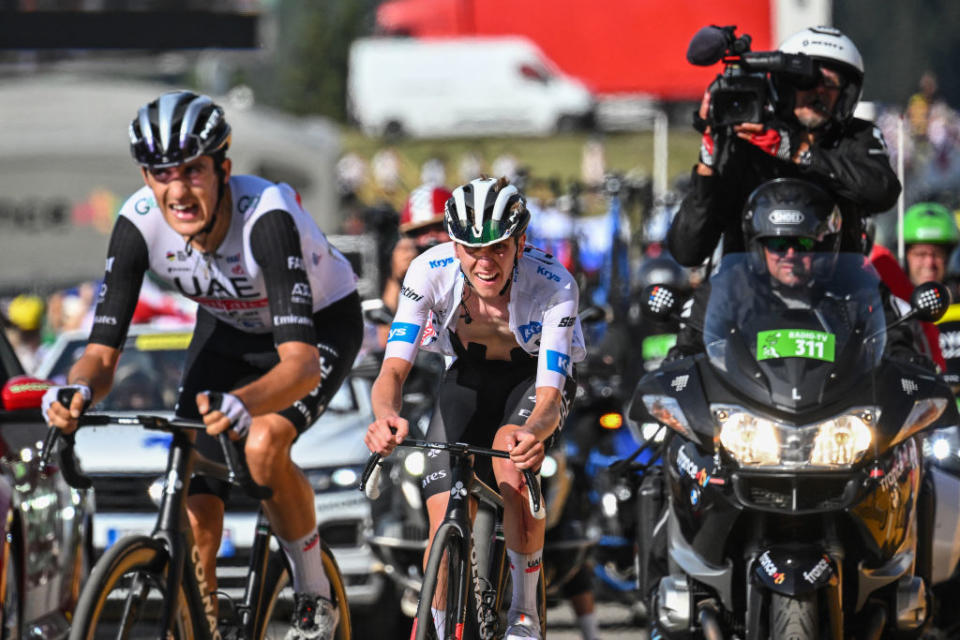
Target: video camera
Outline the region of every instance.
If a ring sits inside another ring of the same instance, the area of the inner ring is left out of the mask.
[[[712,25],[701,28],[693,37],[687,50],[687,61],[698,66],[710,66],[722,60],[725,66],[723,73],[718,75],[711,88],[710,111],[706,120],[713,129],[748,122],[760,123],[772,116],[776,109],[779,98],[775,86],[770,80],[768,74],[784,74],[796,87],[816,86],[817,72],[813,59],[803,54],[790,54],[778,51],[750,52],[751,37],[746,34],[736,37],[735,26],[719,27]]]

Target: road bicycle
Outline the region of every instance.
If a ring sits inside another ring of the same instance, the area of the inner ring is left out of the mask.
[[[414,640],[457,640],[468,639],[495,640],[502,638],[506,631],[506,614],[511,600],[512,584],[502,525],[503,502],[500,494],[475,476],[471,455],[509,458],[509,452],[473,446],[465,443],[428,442],[409,438],[397,446],[447,452],[451,461],[451,491],[446,514],[433,539],[423,578],[413,635]],[[372,500],[377,497],[381,456],[373,453],[361,477],[360,487]],[[528,505],[533,516],[541,520],[545,515],[538,476],[529,470],[523,470],[528,490]],[[541,638],[546,636],[546,595],[544,574],[541,566],[538,587],[537,607],[541,628]],[[443,638],[437,638],[431,607],[435,600],[447,603]],[[478,503],[475,520],[471,521],[468,495]]]
[[[282,551],[271,547],[272,530],[262,510],[258,514],[256,531],[250,554],[248,575],[242,600],[236,601],[219,592],[211,592],[186,513],[186,499],[192,475],[203,475],[233,483],[254,499],[265,500],[273,494],[271,489],[254,483],[243,458],[225,433],[218,437],[228,464],[215,463],[198,453],[193,445],[197,433],[206,429],[202,422],[148,415],[132,417],[92,413],[80,417],[79,426],[138,427],[172,433],[160,506],[153,534],[126,536],[110,547],[95,564],[74,611],[70,640],[128,639],[209,640],[266,640],[283,637],[290,625],[293,608],[292,574]],[[93,486],[77,465],[73,450],[74,434],[65,435],[52,427],[42,452],[46,461],[59,437],[59,465],[67,482],[79,490]],[[335,640],[351,640],[350,614],[343,578],[329,548],[321,541],[324,568],[330,581],[333,600],[340,614]]]

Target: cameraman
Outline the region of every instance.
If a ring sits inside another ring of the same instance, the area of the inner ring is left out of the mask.
[[[743,122],[732,127],[732,132],[714,132],[709,125],[711,91],[705,93],[695,126],[704,133],[699,160],[693,171],[691,190],[683,201],[666,237],[670,253],[684,266],[698,266],[711,255],[722,235],[725,253],[744,250],[740,215],[749,194],[763,182],[778,177],[795,177],[814,182],[837,199],[844,221],[840,251],[862,251],[863,216],[892,208],[902,188],[889,163],[885,142],[879,130],[872,123],[852,117],[863,84],[863,62],[854,42],[834,28],[818,27],[806,29],[788,38],[778,49],[784,53],[805,54],[814,59],[816,75],[813,81],[784,73],[771,73],[773,84],[779,95],[775,110],[777,119],[764,123]]]

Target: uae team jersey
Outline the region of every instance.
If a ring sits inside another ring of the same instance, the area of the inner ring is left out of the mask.
[[[138,296],[144,273],[148,270],[158,279],[193,300],[218,320],[241,331],[254,334],[273,333],[276,344],[290,339],[313,343],[313,314],[356,291],[356,277],[347,259],[331,245],[307,212],[301,207],[297,193],[288,185],[275,183],[253,176],[233,176],[229,182],[233,208],[229,229],[219,248],[208,254],[191,247],[166,222],[150,188],[144,186],[123,204],[112,235],[90,341],[118,348],[123,342]]]
[[[578,288],[572,275],[551,256],[534,247],[526,247],[520,258],[509,295],[509,326],[521,348],[538,359],[536,387],[549,386],[562,390],[573,363],[582,361],[586,354],[580,323],[578,317]],[[434,247],[420,255],[410,264],[400,294],[397,312],[390,329],[384,358],[397,357],[413,362],[418,347],[449,356],[456,356],[449,333],[456,328],[457,310],[461,302],[465,276],[455,255],[453,241]]]

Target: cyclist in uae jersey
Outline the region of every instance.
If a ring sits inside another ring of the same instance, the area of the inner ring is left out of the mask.
[[[438,390],[437,404],[426,436],[428,440],[462,441],[511,451],[510,460],[494,459],[491,472],[478,463],[477,475],[489,481],[495,479],[504,500],[504,533],[512,568],[513,597],[508,615],[507,639],[540,637],[536,593],[546,524],[529,514],[521,469],[538,469],[544,457],[545,443],[559,427],[575,392],[572,364],[585,358],[584,342],[577,317],[578,289],[572,276],[549,255],[524,245],[529,214],[522,194],[505,180],[478,179],[455,189],[445,208],[445,222],[452,242],[439,245],[418,256],[408,269],[387,343],[383,365],[371,395],[376,421],[369,426],[366,441],[370,450],[387,456],[409,432],[407,421],[399,417],[402,388],[418,347],[455,357]],[[431,541],[444,516],[450,489],[448,455],[429,456],[422,483],[427,502]],[[434,604],[434,618],[441,638],[445,614],[438,599]]]
[[[85,406],[107,394],[146,271],[199,303],[197,323],[187,356],[176,415],[205,421],[208,433],[198,437],[197,448],[209,457],[223,460],[214,436],[228,430],[242,445],[254,481],[274,489],[264,509],[293,569],[296,606],[288,639],[332,638],[339,618],[322,565],[312,487],[289,457],[294,440],[320,416],[352,365],[362,341],[362,317],[355,276],[347,260],[327,242],[291,187],[252,176],[231,176],[231,161],[225,157],[231,135],[222,110],[208,97],[184,91],[166,93],[141,108],[130,126],[131,150],[146,184],[123,204],[109,243],[105,271],[88,346],[68,375],[68,388],[75,391],[68,408],[57,402],[58,387],[46,393],[43,410],[49,422],[70,434]],[[215,570],[229,485],[199,477],[192,482],[187,510],[211,591],[216,589]]]

